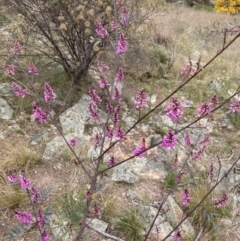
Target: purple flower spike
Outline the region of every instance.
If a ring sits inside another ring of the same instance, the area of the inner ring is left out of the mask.
[[[56,95],[50,85],[46,82],[45,81],[44,88],[44,98],[47,103],[51,101],[51,100],[55,100],[56,99]]]
[[[120,82],[124,79],[124,75],[123,68],[121,67],[119,67],[115,80],[116,82]]]
[[[42,234],[42,240],[45,241],[49,241],[50,240],[49,236],[45,230],[44,231]]]
[[[96,21],[95,24],[96,28],[95,30],[98,36],[104,39],[105,38],[109,36],[108,31],[103,27],[101,22],[100,21]]]
[[[39,227],[43,227],[45,223],[45,219],[44,215],[41,211],[40,209],[37,214],[37,218],[38,224]]]
[[[141,145],[138,147],[133,151],[133,155],[136,155],[141,158],[145,156],[146,152],[144,151],[146,151],[145,142],[145,138],[143,138],[142,141]]]
[[[197,113],[201,115],[206,115],[210,113],[211,109],[211,105],[205,102],[200,106],[201,107],[197,109]]]
[[[185,206],[189,206],[189,203],[192,198],[190,194],[190,191],[186,188],[185,190],[181,192],[181,200],[183,205]]]
[[[11,51],[14,55],[18,55],[22,50],[23,48],[18,41],[16,41],[14,46],[11,50]]]
[[[167,135],[163,137],[162,143],[162,147],[169,148],[174,148],[177,144],[177,138],[173,131],[170,130],[168,134]]]
[[[174,233],[173,237],[173,241],[181,241],[182,237],[180,231],[178,231]]]
[[[75,147],[77,144],[77,140],[74,136],[74,138],[71,138],[68,142],[69,145],[73,147]]]
[[[3,68],[7,74],[12,75],[12,76],[15,75],[15,71],[17,67],[18,66],[16,66],[12,64],[11,65],[7,64],[3,66]]]
[[[112,167],[115,163],[115,159],[112,155],[107,162],[109,167]]]
[[[148,107],[148,96],[146,92],[142,89],[138,90],[138,91],[135,97],[134,102],[136,109],[141,110],[147,107]]]
[[[26,211],[14,211],[14,215],[17,219],[20,222],[26,224],[31,224],[33,223],[33,219],[32,214]]]
[[[124,131],[119,127],[117,127],[114,132],[114,136],[119,140],[123,140],[126,139],[126,135]]]
[[[36,67],[33,63],[29,63],[28,70],[28,72],[29,74],[37,76],[38,75],[38,71]]]
[[[23,190],[24,188],[24,190],[28,189],[31,184],[31,180],[26,178],[25,176],[21,175],[19,175],[19,178],[20,184]]]
[[[229,110],[234,113],[240,113],[240,100],[238,99],[234,100],[232,100],[229,107]]]
[[[34,116],[35,120],[37,120],[41,123],[39,124],[47,123],[47,122],[49,115],[43,111],[40,107],[37,106],[35,102],[33,102],[32,105]]]
[[[31,193],[31,198],[32,202],[36,202],[41,200],[42,199],[41,194],[37,188],[33,187],[32,186]]]
[[[172,103],[166,107],[165,112],[166,110],[166,115],[174,121],[177,121],[182,118],[183,113],[182,110],[184,107],[176,98],[172,97]]]
[[[95,217],[97,217],[99,215],[100,209],[95,203],[93,213],[94,218]]]
[[[213,202],[215,207],[219,208],[227,206],[228,196],[225,192],[222,194],[222,195],[221,199],[216,198],[212,198],[212,202]]]
[[[122,32],[119,36],[119,40],[118,41],[116,54],[123,54],[127,51],[128,47],[128,43],[126,38],[124,34]]]
[[[25,98],[27,93],[27,89],[24,89],[19,86],[19,85],[14,82],[12,82],[12,89],[14,92],[16,96],[22,96],[20,97]]]

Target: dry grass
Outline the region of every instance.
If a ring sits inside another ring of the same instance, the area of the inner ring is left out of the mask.
[[[18,138],[20,139],[15,138],[14,140],[7,140],[2,143],[1,144],[1,150],[5,150],[4,151],[0,157],[0,170],[5,171],[11,171],[18,170],[21,168],[27,168],[29,164],[36,164],[41,162],[42,160],[40,153],[37,153],[32,147],[28,147],[28,145],[26,141],[22,139]]]
[[[22,191],[20,187],[17,185],[11,185],[6,179],[4,173],[0,173],[0,209],[13,209],[19,207],[19,205],[27,201],[28,197],[27,198],[27,193]]]

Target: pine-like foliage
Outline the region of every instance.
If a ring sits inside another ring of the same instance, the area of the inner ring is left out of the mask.
[[[238,14],[240,11],[240,0],[216,0],[215,6],[215,10],[218,12],[223,12],[233,14]]]

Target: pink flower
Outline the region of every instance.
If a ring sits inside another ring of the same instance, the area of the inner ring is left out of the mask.
[[[31,180],[26,178],[25,176],[21,175],[19,175],[19,181],[22,188],[23,189],[28,189],[31,184]]]
[[[192,159],[195,160],[203,158],[202,157],[206,146],[204,144],[203,146],[196,150],[196,151],[193,155]]]
[[[14,211],[14,215],[17,219],[20,222],[26,224],[31,224],[33,223],[33,219],[32,214],[26,211]]]
[[[16,68],[18,67],[12,64],[11,65],[7,64],[3,66],[3,68],[7,74],[8,74],[13,76],[15,73]]]
[[[102,73],[109,70],[109,66],[106,65],[99,61],[99,60],[98,58],[97,66],[98,70]]]
[[[146,152],[145,142],[145,138],[143,138],[140,146],[135,149],[132,153],[134,155],[136,155],[141,158],[145,156]]]
[[[107,162],[109,167],[110,167],[114,166],[115,162],[115,159],[112,155],[108,160]]]
[[[32,75],[36,75],[37,76],[38,75],[38,71],[35,65],[31,62],[32,63],[29,63],[28,69],[28,73]]]
[[[189,203],[192,198],[188,189],[186,188],[185,190],[181,192],[181,200],[183,205],[185,206],[189,206]]]
[[[39,124],[47,123],[47,122],[49,115],[43,111],[40,107],[37,106],[35,102],[33,102],[32,105],[33,110],[34,114],[35,121],[36,120],[37,120],[41,123]]]
[[[117,25],[116,20],[112,20],[110,26],[111,24],[111,29],[112,31],[116,29],[117,27]]]
[[[117,127],[114,132],[114,136],[119,140],[123,140],[126,139],[126,135],[124,131],[119,127]]]
[[[114,112],[113,119],[112,120],[115,126],[117,125],[119,121],[119,117],[120,109],[121,108],[119,104],[115,109],[114,107]]]
[[[7,178],[9,182],[16,184],[19,183],[19,178],[17,178],[12,175],[7,175],[6,178]]]
[[[112,99],[118,102],[120,102],[122,100],[121,93],[117,87],[116,88],[115,86],[113,95]]]
[[[182,172],[178,174],[176,178],[175,183],[178,184],[181,182],[182,176],[185,174]]]
[[[113,109],[112,103],[111,105],[108,101],[106,104],[106,111],[110,113],[113,112],[114,108]]]
[[[108,31],[103,27],[101,22],[100,21],[96,21],[95,24],[96,28],[95,30],[98,36],[104,39],[105,37],[109,36]]]
[[[126,38],[124,34],[122,33],[120,33],[119,38],[117,45],[117,49],[116,54],[126,53],[125,52],[127,51],[128,47],[128,43]]]
[[[124,79],[124,75],[123,68],[121,67],[119,67],[115,80],[116,82],[120,82]]]
[[[210,97],[211,107],[215,107],[219,105],[219,99],[217,95],[214,95]]]
[[[168,134],[167,135],[163,137],[162,143],[162,147],[169,148],[174,148],[177,144],[177,138],[173,131],[170,130]]]
[[[104,73],[103,75],[102,73],[101,78],[98,82],[100,88],[103,89],[108,86],[110,85],[107,79],[107,77]]]
[[[146,92],[142,89],[138,90],[138,91],[135,97],[134,102],[136,109],[141,110],[147,107],[148,107],[148,97]]]
[[[165,110],[166,111],[166,115],[174,121],[177,121],[182,118],[183,112],[182,113],[183,106],[176,98],[172,97],[172,103],[167,106]]]
[[[210,113],[211,109],[211,107],[209,103],[204,102],[200,107],[200,108],[197,109],[197,113],[201,115],[205,115]]]
[[[31,200],[34,202],[40,201],[42,198],[41,194],[37,188],[32,187],[31,190]]]
[[[94,138],[95,144],[95,148],[99,146],[100,146],[101,142],[101,138],[102,139],[100,134],[97,133]]]
[[[182,237],[180,231],[178,231],[174,233],[173,237],[173,241],[181,241]]]
[[[222,195],[221,199],[216,198],[212,198],[212,201],[217,208],[219,208],[227,206],[228,196],[225,192],[222,194]]]
[[[22,50],[23,48],[18,41],[16,41],[14,46],[11,50],[11,51],[14,55],[18,55]]]
[[[73,138],[71,138],[68,142],[69,145],[73,147],[75,147],[77,144],[77,140],[74,136]]]
[[[232,100],[229,107],[229,110],[234,113],[240,113],[240,100],[238,99],[234,100]]]
[[[14,82],[12,82],[12,89],[14,92],[16,96],[22,96],[20,97],[25,98],[26,97],[27,89],[24,89],[19,86],[19,85]]]
[[[113,136],[113,129],[108,126],[106,128],[106,135],[108,138],[112,138]]]
[[[97,95],[96,90],[92,89],[90,89],[89,92],[89,94],[91,98],[91,103],[95,106],[99,105],[101,102],[102,101],[98,94]]]
[[[122,10],[121,14],[121,18],[120,23],[124,26],[128,26],[129,24],[129,13],[127,9],[125,8],[127,7],[123,7]]]
[[[99,215],[100,209],[95,203],[93,213],[94,218],[95,217],[97,217]]]
[[[96,106],[94,106],[91,102],[88,106],[88,112],[90,116],[94,121],[98,121],[100,118],[100,116],[96,108]]]
[[[189,133],[187,131],[184,138],[184,143],[189,146],[192,146],[192,144]]]
[[[51,100],[55,100],[56,99],[56,95],[53,90],[51,86],[46,82],[45,81],[44,88],[44,98],[47,103],[51,101]]]
[[[45,223],[45,218],[42,212],[41,211],[40,209],[37,214],[37,218],[38,224],[39,227],[43,227]]]
[[[186,64],[183,68],[180,74],[183,76],[184,75],[189,73],[191,68],[192,67],[188,64]]]
[[[49,241],[50,240],[49,236],[45,230],[44,231],[42,234],[42,241]]]

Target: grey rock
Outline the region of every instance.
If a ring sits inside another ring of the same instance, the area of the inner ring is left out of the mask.
[[[2,131],[0,131],[0,140],[6,139],[5,138],[5,133]]]
[[[139,177],[138,176],[134,174],[130,171],[126,169],[124,169],[121,165],[114,168],[111,179],[112,179],[112,181],[118,182],[122,182],[130,184],[133,184],[139,181]]]
[[[138,202],[140,201],[140,198],[138,194],[130,189],[129,188],[126,194],[126,195],[129,200],[129,201],[133,201]]]
[[[105,222],[99,219],[87,219],[87,223],[89,223],[88,225],[93,227],[98,230],[102,232],[106,232],[107,226],[108,228],[108,223]]]
[[[94,122],[90,118],[88,112],[88,105],[90,101],[90,97],[87,95],[83,95],[79,102],[70,108],[60,115],[59,119],[62,126],[63,132],[65,134],[74,133],[76,137],[81,137],[84,133],[85,128],[87,127],[86,124],[89,126],[94,125],[96,126]],[[104,123],[106,119],[106,115],[103,111],[99,110],[100,116],[100,120],[97,122],[100,124]]]
[[[168,222],[174,226],[175,226],[182,220],[183,216],[184,215],[182,210],[175,201],[172,196],[169,196],[163,206],[163,212],[165,212],[166,218]],[[191,224],[187,218],[181,225],[181,228],[180,228],[183,235],[183,236],[187,236],[190,237],[194,235],[194,230]]]
[[[1,83],[0,86],[0,96],[11,96],[13,95],[12,88],[10,83]]]
[[[13,115],[13,111],[9,105],[8,105],[7,101],[2,98],[0,98],[0,119],[4,119],[7,120],[11,119]]]

